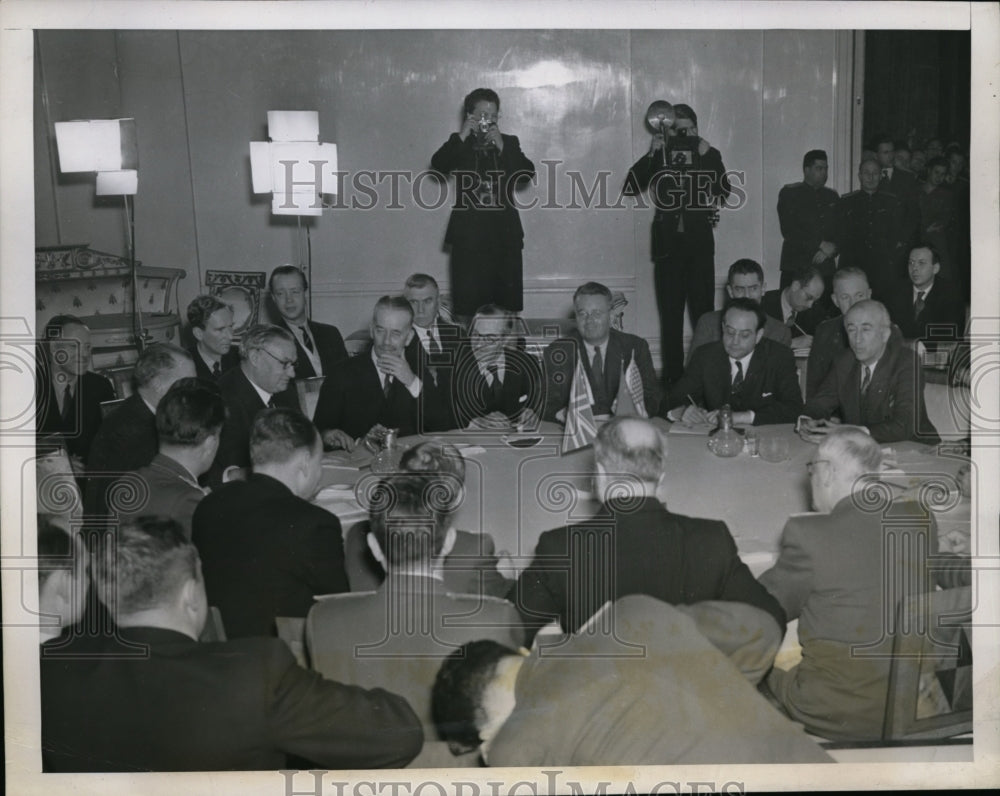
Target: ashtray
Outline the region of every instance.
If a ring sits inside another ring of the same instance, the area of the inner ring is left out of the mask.
[[[503,435],[500,440],[509,446],[516,448],[527,448],[535,446],[541,442],[544,438],[543,436],[525,436]]]

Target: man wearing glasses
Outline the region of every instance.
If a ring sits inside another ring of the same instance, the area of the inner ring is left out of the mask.
[[[660,392],[648,345],[643,338],[611,328],[612,293],[605,285],[588,281],[576,290],[573,300],[577,330],[569,336],[556,340],[546,348],[543,359],[546,387],[543,420],[564,422],[577,363],[580,355],[593,398],[592,410],[596,420],[615,415],[616,401],[625,371],[633,362],[641,378],[643,402],[646,416],[653,417],[659,410]]]
[[[294,391],[285,390],[295,373],[297,363],[295,341],[291,333],[277,326],[260,324],[252,327],[243,334],[240,347],[240,365],[224,373],[219,380],[219,386],[227,411],[227,418],[222,430],[218,452],[206,479],[209,485],[214,486],[237,475],[232,468],[246,468],[250,467],[249,434],[254,418],[264,408],[278,406],[299,410],[297,398]]]

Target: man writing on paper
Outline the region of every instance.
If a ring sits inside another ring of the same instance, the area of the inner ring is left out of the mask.
[[[803,405],[792,350],[763,336],[765,315],[759,304],[748,298],[737,298],[729,301],[722,317],[722,340],[706,344],[696,350],[684,374],[671,390],[666,403],[671,409],[666,413],[667,419],[693,425],[701,423],[714,423],[717,412],[723,405],[730,404],[735,424],[756,425],[794,422]]]

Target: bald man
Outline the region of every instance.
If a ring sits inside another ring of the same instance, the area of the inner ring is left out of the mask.
[[[781,629],[785,626],[784,614],[773,598],[761,587],[737,553],[736,545],[725,522],[674,515],[656,498],[664,476],[665,445],[659,430],[649,420],[633,417],[614,417],[600,429],[594,443],[596,463],[594,490],[603,503],[595,518],[542,533],[536,548],[534,560],[517,581],[516,600],[530,640],[540,628],[555,620],[566,633],[576,632],[606,601],[630,594],[646,594],[674,605],[691,604],[705,600],[721,600],[746,603],[770,614]],[[609,549],[610,557],[595,568],[591,551]],[[627,497],[620,495],[623,482],[633,487]],[[586,582],[586,589],[575,587]]]
[[[858,427],[881,443],[909,440],[931,443],[939,442],[936,430],[928,418],[924,404],[922,372],[912,350],[900,343],[891,341],[891,324],[888,312],[882,303],[868,299],[855,303],[843,318],[850,350],[840,354],[815,394],[808,400],[798,421],[798,430],[804,441],[819,442],[841,423]]]

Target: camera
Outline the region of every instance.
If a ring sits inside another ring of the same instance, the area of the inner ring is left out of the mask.
[[[698,160],[698,151],[699,137],[688,135],[687,130],[682,128],[677,130],[675,136],[667,138],[667,164],[674,169],[685,170],[695,167]]]
[[[475,127],[473,128],[474,144],[477,149],[483,150],[492,146],[492,142],[487,139],[487,137],[495,123],[494,119],[484,112],[475,123]]]

